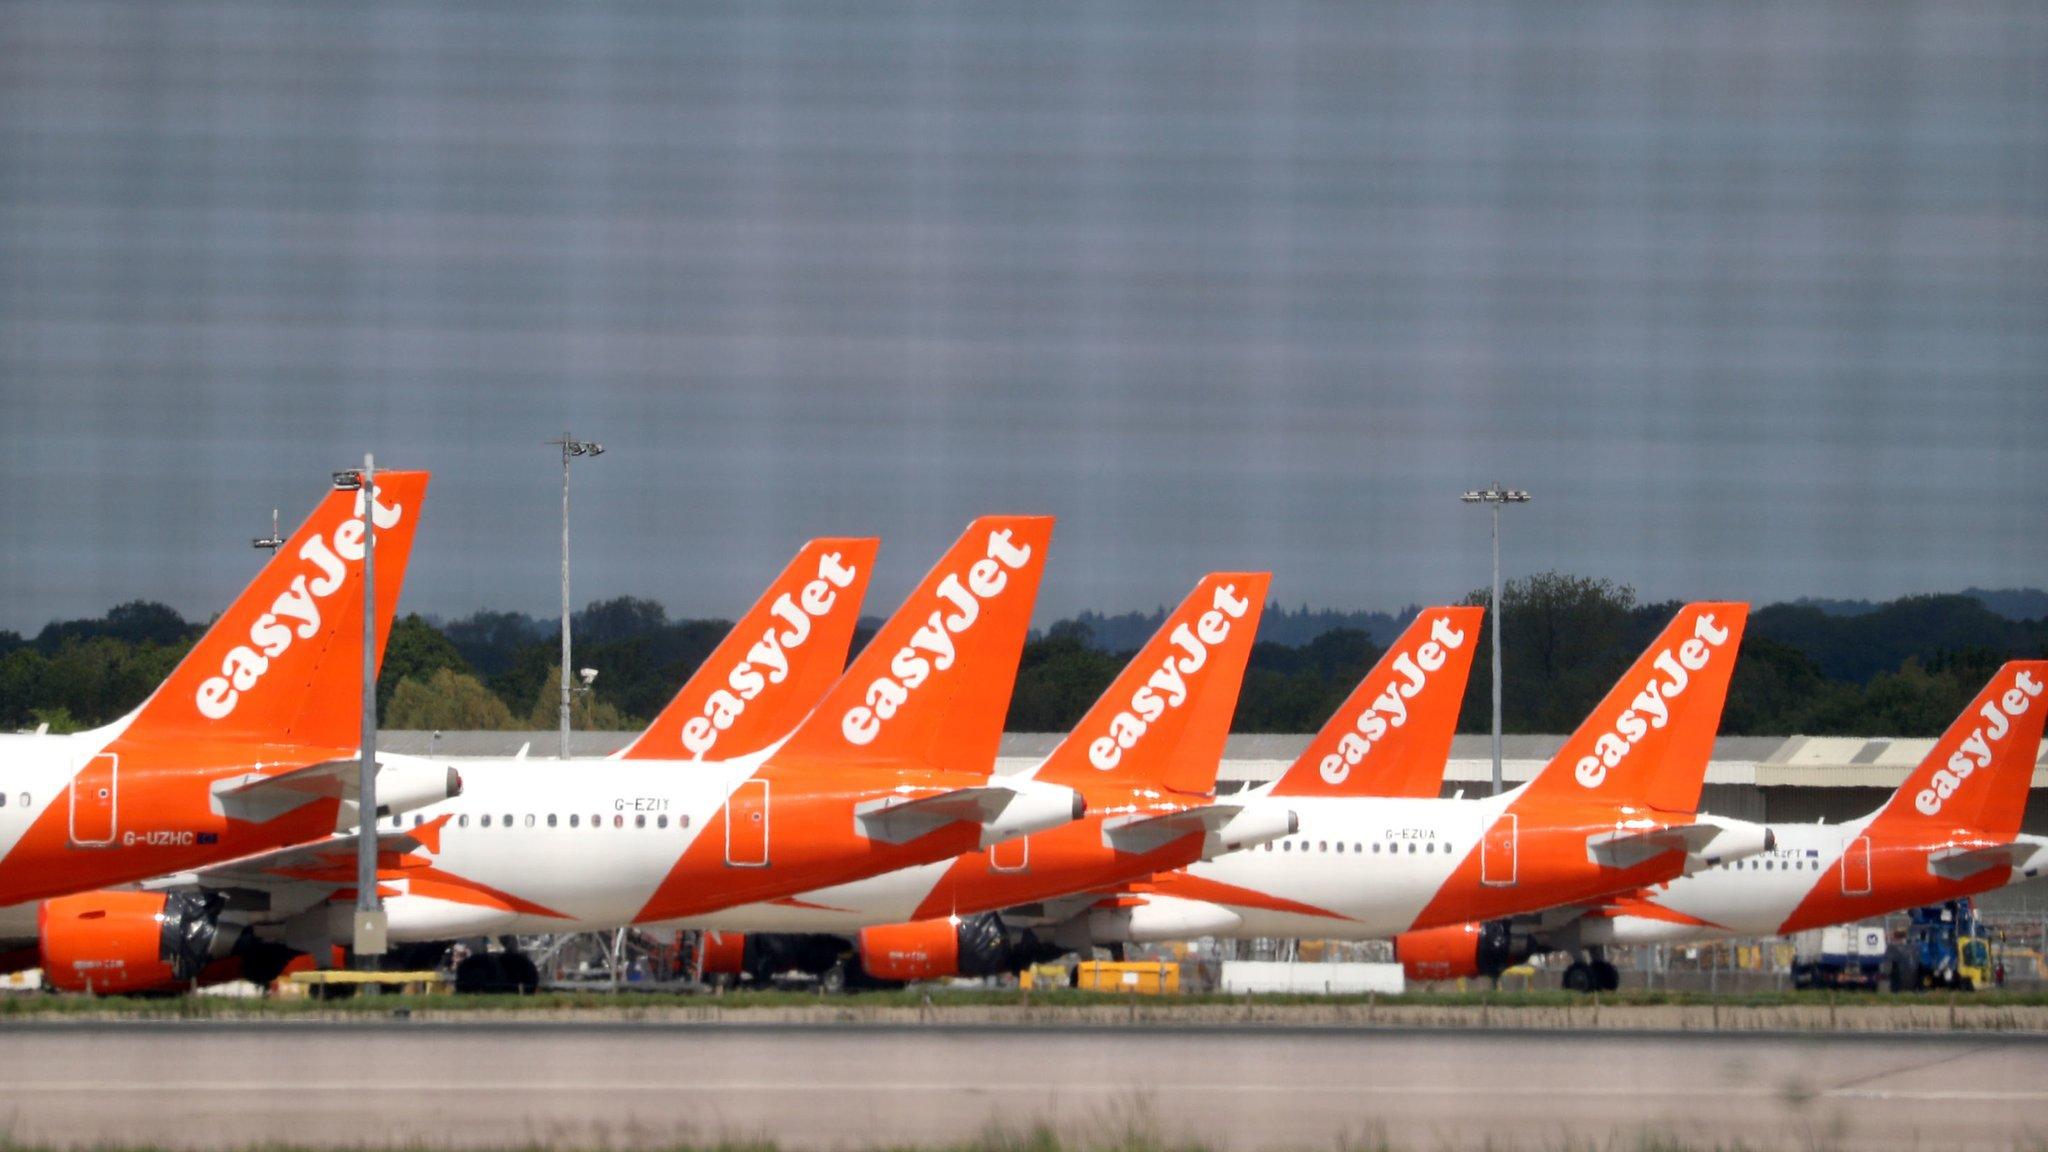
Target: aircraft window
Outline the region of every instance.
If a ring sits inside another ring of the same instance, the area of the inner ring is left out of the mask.
[[[534,814],[529,813],[524,816],[524,826],[529,828],[534,827],[536,822]]]
[[[1425,853],[1434,854],[1435,850],[1435,846],[1434,842],[1427,842],[1424,846]]]
[[[690,819],[686,813],[677,817],[677,828],[685,828],[689,827]]]
[[[514,819],[513,815],[508,813],[503,816],[502,826],[506,828],[510,828],[514,826]]]
[[[1408,853],[1411,854],[1415,854],[1417,850],[1417,846],[1414,842],[1410,842],[1407,847]]]
[[[492,819],[489,813],[480,815],[479,824],[480,828],[488,828],[492,826]]]
[[[549,813],[546,818],[546,826],[550,828],[557,827],[558,821],[557,814]]]
[[[0,807],[5,807],[6,803],[6,798],[4,793],[0,793]]]
[[[1341,841],[1337,841],[1335,851],[1339,854],[1343,854],[1345,850],[1344,842]]]
[[[580,819],[579,815],[573,813],[568,816],[568,826],[571,828],[579,827]]]
[[[657,828],[664,829],[668,827],[668,817],[665,815],[659,815],[657,818]]]
[[[464,828],[468,827],[468,823],[469,819],[467,814],[463,814],[458,817],[457,822],[458,826]]]
[[[1372,850],[1373,854],[1379,854],[1382,849],[1382,845],[1378,842],[1374,842],[1372,845]]]
[[[424,815],[416,812],[413,817],[413,827],[420,827],[423,823],[424,819]]]
[[[592,828],[602,828],[602,819],[601,815],[593,815],[592,819],[590,823]]]
[[[1764,863],[1765,870],[1773,870],[1773,862],[1766,860]]]
[[[1319,841],[1316,849],[1320,852],[1328,852],[1328,841]]]
[[[1283,852],[1292,852],[1292,841],[1282,841],[1282,845],[1281,847]]]
[[[625,824],[623,815],[614,815],[613,828],[623,828]]]
[[[1354,841],[1352,849],[1354,853],[1362,853],[1364,849],[1363,844]]]
[[[635,816],[635,828],[646,828],[646,819],[644,814],[640,814]]]
[[[23,792],[19,794],[19,805],[25,808],[31,806],[31,795],[27,792]]]

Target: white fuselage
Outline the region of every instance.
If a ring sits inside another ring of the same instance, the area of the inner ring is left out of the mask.
[[[1156,942],[1196,935],[1243,937],[1373,938],[1404,932],[1433,900],[1515,794],[1472,799],[1340,798],[1274,797],[1263,791],[1246,796],[1247,804],[1282,805],[1296,813],[1299,831],[1274,842],[1191,865],[1183,871],[1195,882],[1188,891],[1203,891],[1207,882],[1254,894],[1257,898],[1150,896],[1135,908],[1095,914],[1091,933],[1100,941]]]
[[[432,883],[398,879],[385,903],[392,940],[435,941],[467,936],[595,930],[631,924],[685,851],[704,831],[722,828],[718,815],[734,789],[757,770],[766,754],[682,766],[668,761],[587,761],[509,760],[464,762],[463,795],[384,822],[386,828],[414,828],[447,815],[439,833],[438,850],[424,855],[432,863]]]

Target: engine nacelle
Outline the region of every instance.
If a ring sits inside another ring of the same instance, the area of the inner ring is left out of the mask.
[[[857,944],[863,970],[873,979],[907,983],[958,976],[987,976],[1011,970],[1012,951],[1006,930],[999,917],[992,913],[959,919],[939,919],[863,928]]]
[[[220,898],[187,893],[99,891],[44,901],[39,916],[40,953],[46,985],[61,991],[88,991],[109,996],[180,991],[196,982],[217,983],[239,977],[241,967],[230,959],[240,933],[220,929]]]
[[[1534,954],[1526,941],[1518,941],[1506,921],[1498,920],[1481,923],[1471,922],[1403,933],[1394,940],[1395,955],[1407,979],[1432,981],[1479,977],[1496,979],[1509,968]]]
[[[726,975],[737,976],[745,972],[746,934],[731,932],[705,931],[700,934],[701,971],[703,976]]]
[[[1065,786],[1041,783],[1034,780],[1006,777],[1000,780],[1000,786],[1012,792],[1013,796],[997,814],[983,822],[980,844],[984,848],[1012,839],[1067,824],[1082,817],[1087,807],[1085,799],[1080,792]]]

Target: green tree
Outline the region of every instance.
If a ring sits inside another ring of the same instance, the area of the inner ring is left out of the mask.
[[[471,675],[473,670],[453,644],[438,630],[415,612],[395,621],[388,637],[379,676],[377,698],[380,718],[387,718],[391,703],[400,684],[408,678],[424,682],[435,672],[443,669]]]
[[[418,730],[510,730],[517,725],[510,709],[471,674],[442,666],[421,677],[406,677],[396,685],[383,720],[391,728]]]

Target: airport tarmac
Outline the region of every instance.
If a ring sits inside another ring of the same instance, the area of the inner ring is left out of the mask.
[[[1650,1131],[1692,1144],[1743,1142],[1752,1148],[2007,1149],[2048,1138],[2048,1037],[1725,1035],[1241,1028],[995,1028],[493,1024],[57,1023],[0,1026],[0,1112],[14,1141],[57,1144],[116,1142],[222,1147],[270,1141],[357,1146],[385,1143],[611,1145],[766,1136],[792,1149],[932,1144],[1048,1122],[1090,1144],[1133,1127],[1222,1149],[1329,1148],[1383,1137],[1396,1147],[1559,1147],[1567,1136],[1602,1140]]]

